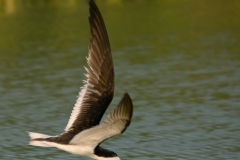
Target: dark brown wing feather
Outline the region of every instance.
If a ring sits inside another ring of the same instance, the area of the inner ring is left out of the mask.
[[[114,70],[111,52],[110,45],[107,33],[103,19],[99,10],[93,0],[89,0],[89,9],[90,15],[89,19],[90,27],[90,31],[91,35],[89,45],[89,55],[87,59],[88,64],[89,68],[86,75],[87,79],[84,86],[80,92],[76,103],[74,107],[68,123],[65,129],[66,132],[59,136],[46,138],[37,140],[47,140],[51,142],[55,142],[64,144],[68,144],[75,135],[82,131],[93,127],[94,126],[98,125],[102,117],[109,105],[112,100],[114,92]]]
[[[101,119],[107,108],[112,100],[114,92],[114,70],[111,52],[110,45],[105,25],[103,19],[99,10],[93,0],[89,0],[90,9],[89,7],[90,16],[89,19],[91,36],[89,46],[89,55],[87,59],[88,64],[90,69],[86,69],[88,74],[86,75],[87,79],[85,87],[85,93],[77,99],[81,99],[81,103],[79,107],[77,106],[79,109],[78,113],[75,118],[76,118],[68,129],[70,131],[81,132],[81,131],[92,127],[98,125]]]

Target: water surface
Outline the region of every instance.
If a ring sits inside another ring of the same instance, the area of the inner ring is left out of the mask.
[[[239,19],[240,15],[240,1],[227,1],[223,0],[215,1],[182,1],[136,0],[132,1],[114,0],[96,1],[102,13],[107,27],[112,48],[116,75],[115,97],[107,114],[118,104],[124,92],[129,92],[133,100],[134,106],[134,113],[131,125],[122,136],[115,137],[104,142],[103,146],[114,151],[123,159],[152,160],[200,160],[204,159],[213,160],[237,160],[240,156],[240,27]],[[84,78],[83,72],[86,65],[87,48],[89,39],[88,12],[88,6],[87,1],[68,0],[68,1],[0,0],[0,105],[1,109],[0,120],[1,135],[0,140],[0,159],[29,159],[33,160],[44,159],[64,159],[71,160],[88,158],[76,156],[53,148],[46,148],[27,146],[29,139],[25,131],[33,131],[53,135],[61,133],[66,125],[71,111]]]

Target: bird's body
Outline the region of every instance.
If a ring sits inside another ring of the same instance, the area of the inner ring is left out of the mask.
[[[76,102],[65,130],[65,132],[57,136],[50,136],[32,132],[28,132],[31,139],[29,144],[31,145],[45,147],[54,147],[71,153],[90,157],[99,160],[120,160],[120,159],[115,152],[103,148],[99,146],[103,141],[113,136],[123,133],[130,124],[133,110],[132,103],[130,96],[126,93],[124,95],[117,108],[112,112],[110,114],[104,122],[100,124],[102,117],[112,100],[114,92],[114,70],[110,46],[106,29],[101,14],[93,0],[89,0],[89,9],[90,15],[89,19],[91,36],[89,44],[89,55],[87,59],[89,69],[85,68],[87,72],[85,84],[79,93],[79,96]]]

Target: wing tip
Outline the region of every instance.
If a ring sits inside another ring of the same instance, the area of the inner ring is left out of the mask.
[[[109,116],[110,121],[113,121],[117,119],[121,119],[125,121],[127,121],[128,126],[130,124],[133,113],[133,106],[132,101],[128,93],[124,93],[124,95],[118,105],[114,110]]]
[[[119,107],[123,108],[122,109],[123,114],[127,115],[127,118],[130,122],[133,114],[133,105],[130,95],[126,92],[125,92],[123,97],[121,101],[120,102]]]
[[[121,134],[126,130],[129,125],[130,125],[133,113],[133,105],[132,100],[130,96],[127,92],[125,92],[123,97],[119,105],[120,109],[121,107],[122,113],[123,114],[125,114],[123,115],[127,117],[125,117],[127,122],[126,121],[125,127],[121,132]]]

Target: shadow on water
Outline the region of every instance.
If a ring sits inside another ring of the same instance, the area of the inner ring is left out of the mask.
[[[108,0],[100,1],[96,0],[103,15],[108,31],[112,48],[116,75],[115,97],[111,105],[110,110],[117,105],[123,93],[127,91],[132,96],[134,105],[134,115],[132,123],[124,134],[104,142],[103,146],[113,150],[123,159],[162,159],[166,160],[185,159],[207,160],[232,159],[238,159],[240,155],[239,139],[240,115],[240,33],[239,28],[240,2],[235,0],[231,1],[220,0],[216,1],[184,1],[134,0],[130,1],[118,0]],[[79,156],[71,155],[60,150],[28,146],[28,138],[24,131],[28,130],[52,135],[61,133],[64,129],[73,106],[78,92],[84,78],[82,66],[86,66],[87,47],[89,38],[88,13],[87,1],[67,0],[60,1],[52,0],[35,1],[31,0],[0,0],[0,105],[1,109],[0,120],[1,131],[0,142],[1,153],[0,159],[79,159]]]

